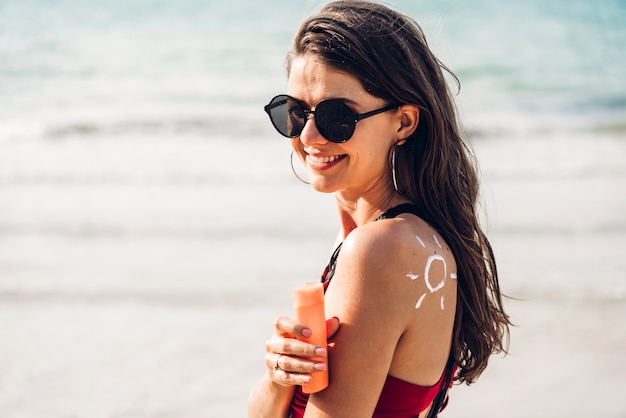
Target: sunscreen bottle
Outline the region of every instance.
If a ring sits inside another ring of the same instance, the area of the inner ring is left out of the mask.
[[[327,339],[325,315],[324,302],[324,292],[322,283],[317,283],[313,282],[297,286],[294,290],[294,306],[295,318],[298,323],[305,325],[312,330],[312,336],[309,338],[303,338],[300,340],[322,347],[327,347]],[[325,389],[328,385],[328,367],[326,370],[312,373],[312,381],[302,386],[303,393],[315,393]],[[322,362],[327,362],[327,356],[322,357],[310,357],[311,360]]]

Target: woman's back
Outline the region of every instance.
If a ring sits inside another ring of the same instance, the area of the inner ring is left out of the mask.
[[[314,403],[324,410],[324,395],[331,392],[342,398],[362,397],[371,399],[370,393],[383,393],[379,411],[393,409],[419,408],[418,413],[429,405],[437,392],[449,357],[456,301],[456,268],[453,257],[443,238],[425,222],[413,214],[403,213],[396,218],[381,220],[364,225],[352,231],[342,245],[333,277],[326,294],[327,314],[341,317],[342,325],[334,340],[336,348],[331,351],[332,380],[330,390],[315,397]],[[368,401],[376,406],[378,397]],[[348,383],[362,382],[356,385]]]

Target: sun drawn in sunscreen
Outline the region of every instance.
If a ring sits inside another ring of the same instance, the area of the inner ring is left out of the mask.
[[[414,308],[418,310],[421,306],[428,293],[434,294],[443,288],[448,277],[447,266],[445,258],[441,255],[435,252],[434,254],[428,257],[424,270],[424,283],[429,292],[423,293],[419,298]],[[435,280],[433,284],[431,280],[431,269],[433,262],[439,262],[443,263],[443,274],[440,281]],[[409,272],[405,277],[415,280],[419,278],[419,275]],[[436,235],[433,234],[433,238],[435,243],[439,248],[443,248]],[[443,294],[440,299],[440,305],[441,311],[445,309],[444,298]],[[422,247],[426,248],[426,246],[421,238],[416,235],[416,239]],[[456,273],[451,272],[449,277],[452,279],[457,279]]]

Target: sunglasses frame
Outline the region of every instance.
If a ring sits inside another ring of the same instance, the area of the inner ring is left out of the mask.
[[[325,103],[337,103],[344,106],[351,118],[349,121],[352,122],[352,128],[349,137],[345,139],[341,138],[328,138],[325,134],[325,128],[320,129],[320,127],[316,122],[316,127],[322,136],[329,141],[335,143],[344,143],[352,138],[357,123],[362,120],[393,109],[401,106],[398,103],[385,106],[365,113],[359,114],[354,111],[340,99],[324,99],[318,103],[315,110],[305,109],[301,102],[290,96],[283,93],[272,98],[269,104],[264,107],[265,112],[267,113],[275,129],[283,136],[291,139],[300,136],[302,131],[309,119],[309,115],[315,115],[319,106]],[[302,128],[297,134],[291,135],[283,133],[272,116],[272,110],[277,107],[286,104],[290,99],[301,108],[304,115],[304,120],[302,124]]]

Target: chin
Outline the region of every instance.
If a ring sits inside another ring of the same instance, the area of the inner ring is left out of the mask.
[[[325,193],[333,193],[337,191],[338,187],[334,184],[323,179],[311,177],[310,179],[311,187],[318,192]]]

